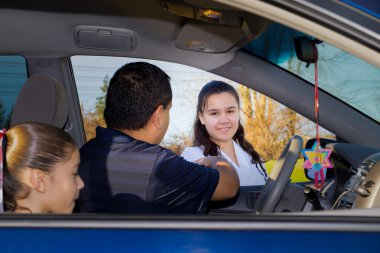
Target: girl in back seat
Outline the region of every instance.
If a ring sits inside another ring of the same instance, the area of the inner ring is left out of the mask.
[[[75,201],[79,194],[79,190],[84,187],[84,183],[76,172],[80,161],[78,149],[75,143],[69,134],[58,128],[49,125],[38,123],[24,123],[15,126],[7,131],[0,132],[1,145],[0,162],[0,211],[23,213],[71,213],[75,205]]]

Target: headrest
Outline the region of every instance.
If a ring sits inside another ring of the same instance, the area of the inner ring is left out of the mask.
[[[34,75],[28,79],[22,88],[17,98],[11,117],[11,127],[17,124],[27,122],[39,122],[49,124],[63,129],[67,121],[69,108],[68,107],[68,100],[66,92],[62,85],[58,81],[51,77],[44,75]]]

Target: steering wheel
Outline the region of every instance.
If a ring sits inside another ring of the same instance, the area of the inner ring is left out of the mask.
[[[275,208],[278,204],[284,190],[289,181],[289,180],[302,149],[303,141],[301,137],[295,134],[289,141],[274,166],[268,179],[255,203],[253,210],[256,214],[263,213],[274,212]]]

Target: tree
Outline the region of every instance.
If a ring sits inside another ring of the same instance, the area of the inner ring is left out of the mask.
[[[96,114],[94,111],[90,111],[86,110],[83,106],[83,104],[81,104],[81,108],[83,117],[83,122],[86,135],[86,139],[87,141],[95,137],[96,135],[96,128],[99,124],[100,123]]]
[[[96,98],[96,102],[95,107],[97,116],[102,119],[105,107],[106,96],[108,88],[109,78],[107,74],[103,80],[103,84],[100,87],[101,92],[100,96]]]
[[[278,103],[265,96],[242,85],[238,87],[242,102],[242,110],[244,121],[244,127],[247,140],[251,142],[256,150],[264,160],[270,160],[277,159],[287,142],[299,129],[300,118],[295,112],[288,108],[282,106]]]
[[[100,96],[96,98],[95,107],[94,109],[88,109],[84,108],[83,104],[81,104],[81,109],[83,117],[84,126],[86,134],[86,139],[89,140],[95,137],[96,133],[95,130],[97,126],[101,126],[104,127],[105,123],[103,115],[105,107],[105,103],[106,95],[108,87],[109,79],[108,75],[106,75],[103,81],[103,83],[100,87],[101,92]]]
[[[170,139],[160,144],[164,147],[171,150],[173,152],[178,155],[182,155],[181,154],[185,147],[192,146],[192,140],[190,137],[183,135],[172,135]]]

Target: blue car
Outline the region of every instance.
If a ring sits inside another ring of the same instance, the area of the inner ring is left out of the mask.
[[[93,137],[95,126],[104,124],[101,114],[104,107],[104,98],[109,79],[123,63],[138,61],[152,62],[171,75],[173,90],[173,109],[169,131],[161,145],[180,153],[185,146],[190,144],[196,97],[202,85],[212,79],[222,80],[236,87],[244,103],[249,104],[242,112],[248,134],[268,162],[269,179],[264,186],[241,186],[236,198],[211,205],[206,215],[171,215],[89,214],[79,213],[60,215],[0,213],[0,252],[277,252],[378,252],[380,248],[380,2],[351,0],[324,1],[246,0],[209,0],[71,1],[30,1],[14,0],[0,2],[0,128],[7,128],[28,118],[46,118],[69,133],[80,147]],[[323,186],[315,172],[309,152],[315,148],[317,126],[321,146],[329,155],[329,164],[317,172],[323,172]],[[24,84],[35,75],[51,76],[62,84],[63,91],[51,92],[42,88],[27,89]],[[252,127],[258,123],[265,134]],[[67,101],[60,96],[59,92],[67,93]],[[258,120],[260,107],[264,118]]]

